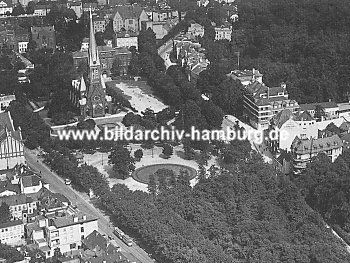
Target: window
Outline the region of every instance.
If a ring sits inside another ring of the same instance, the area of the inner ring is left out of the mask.
[[[84,232],[84,227],[81,227],[81,232]]]
[[[74,244],[70,244],[70,248],[71,250],[76,248],[76,243],[72,243]]]

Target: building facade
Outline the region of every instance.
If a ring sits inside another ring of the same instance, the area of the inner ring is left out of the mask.
[[[122,47],[129,48],[133,46],[137,49],[138,49],[138,42],[137,35],[135,32],[129,31],[130,32],[124,31],[126,32],[121,32],[116,34],[116,46],[118,47]]]
[[[273,87],[271,88],[262,83],[255,81],[255,82],[246,86],[246,93],[243,100],[243,114],[246,120],[255,128],[260,130],[264,130],[268,128],[270,121],[273,116],[277,114],[281,111],[285,109],[289,109],[293,113],[297,112],[300,107],[298,103],[294,100],[289,99],[285,84],[283,83],[278,87]]]
[[[227,74],[227,76],[235,80],[239,80],[242,84],[244,86],[246,86],[255,82],[256,81],[262,84],[263,82],[263,74],[260,73],[259,70],[257,70],[253,68],[252,70],[234,70]]]
[[[24,235],[24,225],[22,221],[20,220],[14,220],[16,221],[12,221],[0,224],[0,239],[1,243],[11,245],[19,245],[23,241]]]
[[[222,26],[220,27],[215,27],[215,40],[227,40],[231,41],[232,30],[232,26]]]
[[[30,197],[25,195],[26,194],[19,194],[17,195],[12,195],[8,196],[0,197],[0,204],[5,203],[9,206],[11,215],[11,220],[21,220],[25,223],[28,217],[29,216],[33,215],[37,208],[37,202]]]
[[[191,23],[190,27],[188,29],[187,33],[191,35],[191,36],[198,37],[203,37],[204,35],[204,26],[201,25],[197,23]]]
[[[18,164],[25,164],[24,150],[24,146],[22,140],[21,129],[15,130],[11,116],[9,112],[0,113],[0,170],[7,170],[12,168]]]
[[[9,1],[0,1],[0,15],[5,15],[9,13],[12,13],[13,9],[12,3]]]
[[[123,30],[128,31],[132,31],[138,33],[141,29],[141,25],[143,21],[149,21],[148,16],[144,9],[141,7],[137,5],[127,5],[123,6],[117,6],[114,14],[112,18],[113,20],[113,28],[115,32],[119,32]]]

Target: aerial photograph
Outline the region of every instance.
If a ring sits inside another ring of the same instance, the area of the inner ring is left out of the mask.
[[[350,0],[28,0],[0,0],[0,263],[350,263]]]

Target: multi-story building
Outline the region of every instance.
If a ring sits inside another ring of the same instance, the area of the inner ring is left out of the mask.
[[[38,49],[43,48],[50,48],[54,50],[56,49],[56,40],[55,31],[53,26],[44,26],[38,27],[36,26],[31,28],[31,40],[35,42],[37,46]]]
[[[0,1],[0,15],[11,14],[13,10],[13,7],[11,1],[7,1],[3,0],[4,1]]]
[[[215,40],[226,40],[224,39],[231,41],[232,30],[232,26],[225,26],[223,25],[219,27],[215,27]]]
[[[9,206],[11,215],[12,216],[12,220],[21,220],[25,222],[26,222],[27,218],[32,215],[37,209],[37,202],[30,197],[25,195],[26,194],[20,194],[16,195],[12,195],[8,196],[0,197],[0,204],[5,203]]]
[[[227,74],[227,76],[235,80],[237,79],[238,80],[242,83],[243,86],[246,86],[256,81],[260,83],[263,83],[263,74],[260,73],[259,70],[257,70],[253,68],[252,70],[234,70]]]
[[[282,150],[289,152],[291,148],[291,146],[296,136],[302,139],[314,139],[318,138],[318,126],[315,119],[307,112],[298,113],[293,113],[288,109],[284,109],[273,117],[270,122],[270,125],[266,133],[269,134],[273,130],[277,132],[277,137],[273,138],[266,136],[268,138],[267,143],[270,150],[274,155]]]
[[[37,16],[44,17],[50,12],[51,8],[51,4],[49,3],[43,3],[39,4],[36,4],[34,10],[34,15]]]
[[[22,243],[24,235],[24,225],[22,221],[20,220],[15,220],[17,221],[12,221],[4,223],[0,223],[0,239],[1,243],[11,245],[19,245]]]
[[[316,107],[319,106],[323,109],[325,114],[324,119],[334,119],[339,118],[339,106],[336,102],[332,101],[327,101],[329,102],[314,103],[304,104],[300,104],[300,106],[301,110],[306,111],[307,111],[314,117],[315,115]]]
[[[253,83],[249,84],[246,88],[246,94],[244,95],[243,104],[244,108],[243,111],[243,115],[252,126],[257,129],[263,130],[269,128],[269,123],[272,117],[277,114],[281,111],[285,109],[289,109],[293,113],[297,112],[300,107],[298,103],[294,100],[290,100],[286,89],[286,84],[282,83],[279,87],[268,87],[264,84],[257,81]]]
[[[145,10],[150,20],[151,21],[155,22],[159,22],[166,21],[170,19],[178,18],[178,13],[176,10],[168,9],[162,9],[156,8],[158,9],[153,9]]]
[[[149,21],[148,16],[144,9],[141,6],[137,5],[126,5],[124,6],[117,6],[114,15],[112,16],[113,22],[113,28],[115,32],[119,32],[123,30],[136,32],[137,34],[141,29],[141,25],[143,21]]]
[[[95,33],[100,32],[104,32],[107,25],[107,21],[103,18],[99,17],[95,17],[94,19],[93,17],[93,21],[94,29]]]
[[[75,13],[78,19],[82,16],[83,10],[82,6],[82,2],[68,2],[67,4],[68,8],[72,9]]]
[[[315,139],[302,139],[298,137],[295,138],[291,146],[291,151],[293,159],[293,169],[295,174],[300,174],[306,167],[313,157],[317,156],[320,153],[325,153],[329,157],[332,162],[334,162],[338,156],[342,153],[343,142],[338,135],[333,135],[333,136]]]
[[[116,46],[118,47],[122,47],[129,48],[133,46],[137,48],[136,49],[138,48],[138,44],[137,33],[130,31],[129,32],[125,31],[116,34]]]
[[[54,249],[58,247],[62,253],[69,252],[73,250],[77,250],[81,247],[83,239],[94,231],[98,229],[98,222],[97,218],[89,216],[83,215],[75,214],[73,215],[59,216],[48,219],[48,224],[45,228],[46,236],[46,241],[53,255]]]
[[[15,130],[11,116],[9,112],[2,112],[0,115],[0,121],[1,125],[0,130],[0,170],[7,170],[13,168],[17,164],[25,164],[24,151],[24,147],[22,139],[21,130]]]

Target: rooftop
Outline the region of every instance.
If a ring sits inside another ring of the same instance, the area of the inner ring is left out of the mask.
[[[61,228],[67,226],[78,224],[85,222],[95,221],[98,220],[97,218],[90,215],[84,215],[80,213],[73,215],[67,215],[59,217],[54,217],[50,219],[51,224],[57,228]],[[74,220],[74,218],[77,218],[77,221]],[[83,217],[86,216],[86,218]]]
[[[292,143],[291,147],[294,152],[298,154],[306,154],[323,152],[329,150],[335,149],[343,146],[343,142],[342,141],[338,135],[333,135],[333,136],[315,139],[301,139],[297,136]]]
[[[23,205],[21,204],[31,203],[35,201],[30,197],[23,194],[19,194],[17,195],[6,196],[0,197],[0,203],[4,202],[5,203],[10,206]]]
[[[4,223],[0,223],[0,229],[5,228],[11,227],[14,226],[23,225],[23,221],[21,220],[14,220],[16,221],[11,221]]]
[[[315,110],[316,106],[319,105],[325,109],[334,108],[338,108],[338,104],[336,102],[332,101],[327,101],[329,102],[312,103],[304,104],[300,104],[300,108],[304,111]]]

